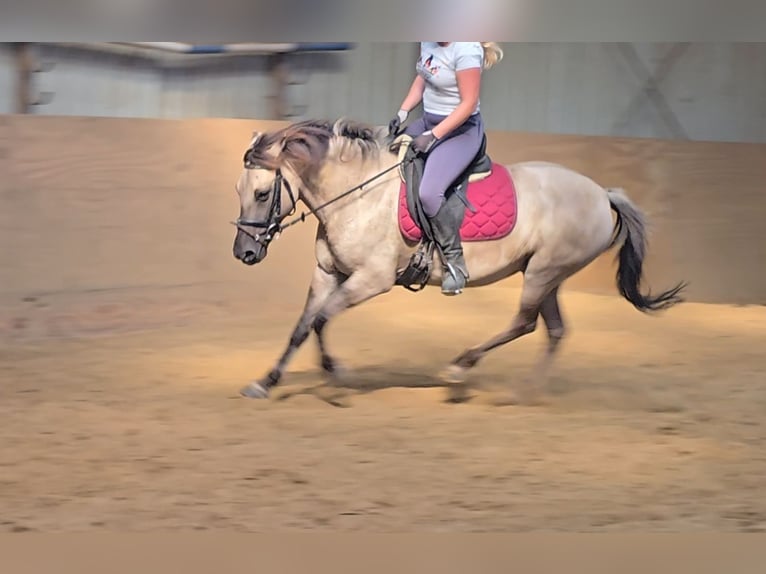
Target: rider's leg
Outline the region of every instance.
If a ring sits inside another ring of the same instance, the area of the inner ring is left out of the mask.
[[[433,147],[427,158],[420,187],[420,196],[424,210],[431,221],[435,239],[443,251],[445,268],[442,284],[442,293],[449,295],[455,295],[461,292],[469,276],[464,259],[460,235],[460,226],[465,207],[462,202],[444,203],[444,196],[449,187],[474,159],[480,148],[484,131],[481,117],[477,114],[456,130]]]
[[[420,117],[408,125],[403,132],[405,134],[413,138],[419,135],[428,129],[430,129],[424,117]]]

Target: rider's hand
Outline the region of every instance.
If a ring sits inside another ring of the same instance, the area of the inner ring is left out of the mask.
[[[438,140],[434,134],[430,130],[421,134],[414,139],[411,144],[411,148],[417,153],[422,154],[427,154]]]
[[[406,110],[400,109],[395,117],[389,122],[388,126],[388,130],[389,136],[395,136],[397,135],[402,123],[406,120],[408,116],[408,112]]]

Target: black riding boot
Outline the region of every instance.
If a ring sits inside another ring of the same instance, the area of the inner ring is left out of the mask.
[[[463,254],[460,230],[465,213],[465,206],[458,198],[452,195],[442,206],[436,216],[430,219],[434,239],[443,255],[442,259],[443,265],[442,293],[446,295],[458,295],[464,289],[469,276]]]

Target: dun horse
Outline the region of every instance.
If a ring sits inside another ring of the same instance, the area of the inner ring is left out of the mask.
[[[265,259],[270,242],[302,200],[319,222],[315,243],[316,264],[304,309],[284,351],[266,375],[241,389],[243,397],[267,398],[271,389],[280,382],[292,356],[313,331],[317,338],[323,371],[335,375],[340,365],[327,349],[324,329],[337,314],[393,289],[419,247],[419,242],[405,235],[401,222],[401,161],[383,129],[347,120],[299,122],[272,133],[256,134],[245,154],[244,167],[236,186],[241,206],[233,248],[234,257],[250,266]],[[654,296],[640,292],[646,245],[645,217],[622,190],[603,187],[584,175],[560,165],[542,162],[527,162],[504,166],[493,163],[493,170],[504,173],[514,188],[515,214],[513,230],[497,238],[464,242],[464,256],[470,275],[469,288],[487,285],[522,272],[523,286],[518,309],[507,329],[456,356],[441,375],[447,383],[463,382],[468,372],[490,351],[534,331],[541,315],[548,334],[548,345],[536,369],[532,382],[543,381],[565,332],[558,301],[559,288],[565,280],[611,248],[619,245],[616,280],[619,293],[641,312],[660,311],[680,302],[684,282]],[[435,263],[427,284],[439,284],[443,267]]]

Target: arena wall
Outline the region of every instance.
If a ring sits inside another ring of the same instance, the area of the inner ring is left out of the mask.
[[[144,289],[172,289],[187,285],[203,286],[210,292],[235,286],[247,297],[263,297],[276,304],[286,298],[302,302],[312,268],[314,222],[294,227],[273,245],[268,259],[258,268],[246,268],[234,260],[231,251],[234,228],[228,223],[237,216],[238,204],[233,187],[240,170],[242,154],[253,131],[278,127],[278,122],[222,119],[159,120],[20,116],[0,116],[0,274],[0,300],[6,305],[34,296]],[[766,253],[766,196],[762,190],[766,175],[766,145],[693,142],[498,132],[489,133],[489,153],[498,161],[546,160],[566,164],[609,186],[622,187],[647,211],[653,226],[647,272],[648,286],[658,289],[681,279],[690,281],[689,298],[696,301],[748,304],[766,304],[766,274],[762,268]],[[607,254],[568,282],[568,288],[615,295],[613,254]]]

